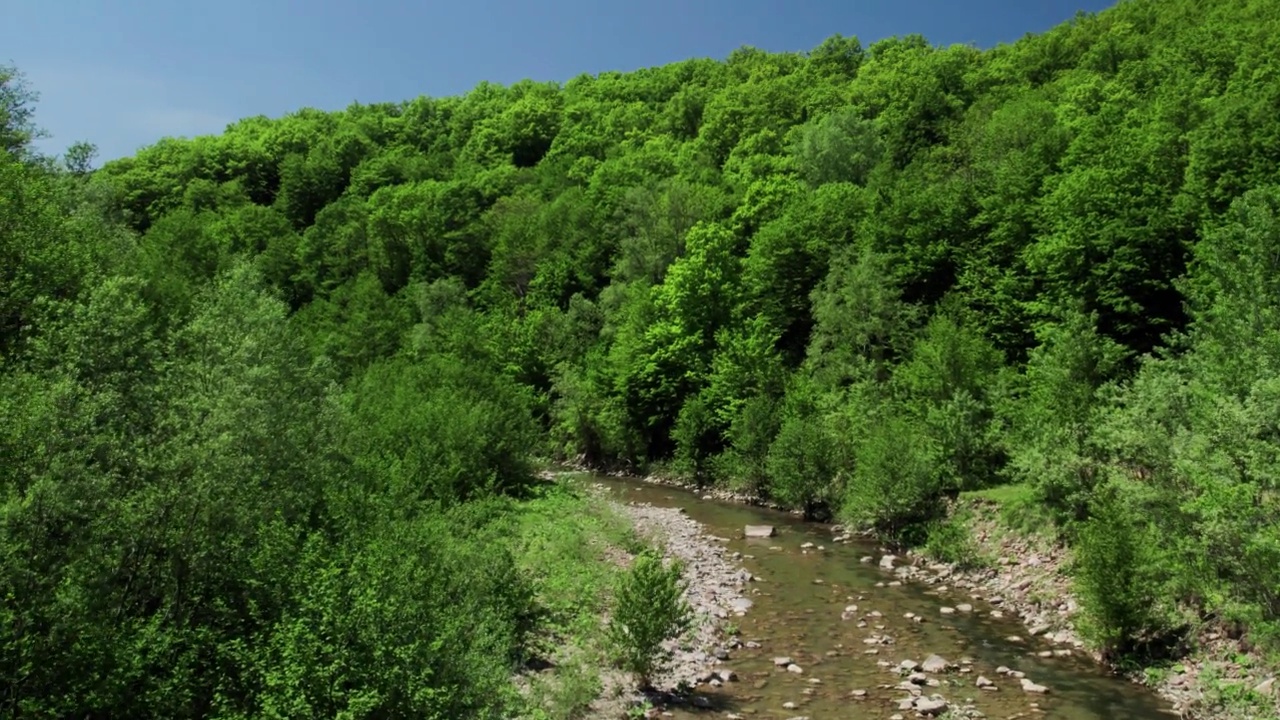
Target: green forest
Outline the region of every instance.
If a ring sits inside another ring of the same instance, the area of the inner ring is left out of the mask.
[[[96,169],[86,143],[53,158],[37,152],[38,104],[18,67],[0,72],[0,714],[25,718],[500,718],[519,711],[510,678],[552,626],[567,634],[608,578],[576,586],[585,534],[624,532],[580,512],[590,499],[535,477],[548,460],[630,472],[661,471],[862,528],[897,546],[924,546],[947,535],[948,502],[963,493],[1005,487],[1027,522],[1068,542],[1091,640],[1118,664],[1167,654],[1209,623],[1227,628],[1274,658],[1280,643],[1280,8],[1273,0],[1124,0],[1115,7],[996,48],[939,47],[916,35],[863,43],[837,34],[804,54],[740,49],[728,56],[551,83],[480,84],[465,95],[242,119],[217,136],[165,140]]]

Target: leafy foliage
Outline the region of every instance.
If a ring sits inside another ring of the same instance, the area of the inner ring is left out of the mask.
[[[1255,644],[1280,643],[1277,417],[1280,121],[1275,116],[1278,21],[1263,0],[1133,0],[991,50],[934,47],[918,35],[862,44],[835,36],[808,54],[738,50],[729,57],[551,83],[483,84],[463,96],[240,120],[220,136],[166,140],[92,171],[90,146],[73,146],[59,164],[32,151],[34,94],[13,67],[0,74],[0,525],[0,683],[4,713],[34,717],[505,716],[516,702],[500,680],[526,651],[539,582],[501,531],[530,508],[535,455],[638,468],[654,462],[873,530],[894,541],[964,554],[940,516],[949,496],[1011,482],[1027,489],[1028,517],[1049,517],[1079,551],[1078,579],[1096,640],[1119,656],[1208,621],[1237,624]],[[474,647],[457,639],[474,624]]]
[[[692,613],[683,598],[684,585],[681,579],[682,568],[678,562],[664,563],[663,559],[652,552],[645,552],[636,557],[631,568],[621,579],[616,592],[613,614],[610,620],[610,636],[614,643],[623,668],[640,676],[642,683],[647,684],[655,672],[661,669],[668,656],[661,644],[677,637],[689,626]]]

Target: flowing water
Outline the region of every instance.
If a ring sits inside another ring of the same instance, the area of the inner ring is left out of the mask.
[[[743,553],[742,566],[759,578],[743,590],[755,605],[745,616],[731,619],[739,628],[742,641],[759,641],[760,649],[738,648],[723,665],[736,671],[740,679],[718,688],[700,686],[697,693],[710,701],[711,709],[671,708],[675,718],[701,718],[732,713],[759,720],[807,717],[811,720],[916,717],[913,710],[899,710],[898,703],[908,693],[891,687],[904,680],[877,662],[922,661],[933,653],[953,662],[972,659],[972,673],[937,675],[943,685],[923,688],[925,697],[937,692],[956,707],[968,701],[989,718],[1043,718],[1057,720],[1169,720],[1170,705],[1143,688],[1110,676],[1084,656],[1041,658],[1036,653],[1054,647],[1034,637],[1020,643],[1005,638],[1029,634],[1016,619],[990,617],[991,606],[956,591],[937,594],[929,584],[907,582],[899,586],[875,587],[895,579],[875,564],[860,563],[862,556],[881,554],[873,543],[834,544],[829,526],[805,522],[782,512],[699,498],[690,492],[627,479],[596,477],[621,501],[682,508],[714,535],[730,538],[726,549]],[[996,673],[1003,665],[1050,689],[1047,695],[1027,694],[1017,680]],[[743,528],[747,525],[773,525],[779,534],[769,539],[744,539]],[[774,666],[773,657],[788,656],[804,670],[799,675]],[[973,612],[942,616],[940,607],[973,604]],[[993,680],[999,690],[981,692],[973,684],[978,675]],[[893,645],[867,645],[863,640],[874,634],[892,636]],[[842,612],[849,604],[858,604],[857,618],[842,620]],[[858,619],[874,611],[882,614],[858,629]],[[801,550],[805,542],[824,546],[824,550]],[[920,624],[905,617],[910,612],[929,621]]]

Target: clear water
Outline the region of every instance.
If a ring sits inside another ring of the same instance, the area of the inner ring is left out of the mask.
[[[740,563],[761,580],[745,588],[755,607],[743,617],[734,619],[742,639],[761,642],[761,649],[736,649],[725,664],[741,678],[720,688],[700,687],[697,693],[710,701],[710,709],[670,708],[676,718],[706,717],[730,712],[761,720],[808,716],[811,720],[887,718],[897,712],[910,719],[916,712],[898,709],[898,701],[909,694],[891,687],[903,680],[876,662],[923,661],[931,652],[953,662],[972,658],[973,673],[940,676],[943,686],[923,689],[926,696],[937,692],[955,705],[971,699],[975,707],[990,718],[1032,717],[1056,720],[1167,720],[1173,713],[1170,705],[1143,688],[1111,676],[1085,656],[1042,658],[1035,653],[1054,647],[1031,637],[1022,643],[1006,642],[1008,636],[1029,634],[1017,620],[989,617],[990,606],[957,592],[934,594],[932,586],[908,582],[896,587],[875,587],[894,578],[875,564],[859,563],[861,556],[881,554],[873,544],[833,545],[829,526],[804,522],[780,512],[699,498],[691,492],[626,479],[594,477],[620,500],[682,508],[712,534],[731,539],[726,549],[752,555]],[[1017,680],[995,673],[1001,665],[1026,673],[1028,678],[1051,689],[1048,695],[1027,694]],[[774,525],[778,536],[766,539],[744,539],[743,528],[749,524]],[[883,614],[858,629],[857,618],[842,621],[841,613],[848,604],[859,605],[859,617],[874,610]],[[888,634],[895,642],[871,656],[863,640],[873,634]],[[805,671],[799,676],[774,666],[772,658],[787,655]],[[974,612],[943,616],[941,606],[972,603]],[[996,683],[998,691],[980,691],[972,684],[980,674]],[[801,550],[806,541],[825,546],[825,551]],[[921,624],[903,617],[909,612],[929,619]],[[853,690],[866,690],[865,698],[852,697]]]

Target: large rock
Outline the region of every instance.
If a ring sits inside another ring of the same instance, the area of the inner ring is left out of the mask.
[[[943,714],[947,710],[948,705],[945,699],[934,697],[936,698],[918,698],[914,704],[914,709],[921,714],[928,716],[934,716]]]
[[[1037,694],[1045,694],[1049,692],[1048,688],[1042,685],[1037,684],[1030,680],[1023,677],[1020,682],[1023,690],[1028,693]]]
[[[892,555],[885,555],[880,559],[879,565],[882,569],[891,570],[895,567],[896,556]]]
[[[773,526],[763,525],[747,525],[745,528],[745,537],[750,538],[766,538],[776,536],[776,531]]]
[[[924,661],[921,666],[921,670],[927,673],[937,674],[946,672],[951,666],[949,662],[940,656],[931,653]]]

